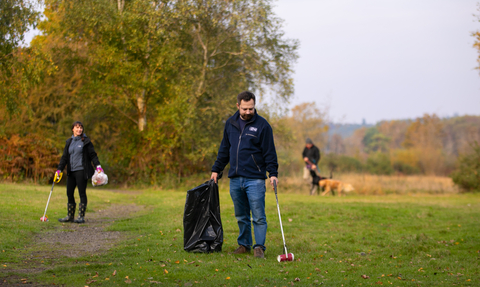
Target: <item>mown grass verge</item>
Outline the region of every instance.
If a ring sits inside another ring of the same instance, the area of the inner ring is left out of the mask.
[[[44,224],[38,220],[43,214],[50,186],[0,184],[0,193],[3,203],[0,213],[1,217],[0,267],[4,284],[19,284],[23,282],[41,285],[85,286],[154,285],[161,283],[166,286],[315,286],[363,286],[367,285],[420,286],[444,285],[475,286],[480,285],[480,225],[480,194],[418,195],[321,197],[290,193],[279,193],[279,199],[289,252],[295,253],[295,262],[278,263],[275,257],[283,252],[274,193],[267,192],[267,208],[268,226],[266,260],[255,259],[252,255],[234,255],[230,253],[237,247],[236,240],[238,230],[233,213],[233,204],[226,189],[222,188],[220,194],[221,209],[225,238],[223,252],[212,254],[191,254],[183,251],[183,211],[186,192],[178,190],[164,191],[146,189],[138,193],[114,193],[106,189],[88,189],[90,213],[113,204],[133,203],[147,207],[130,217],[117,220],[106,228],[111,231],[121,231],[129,236],[104,253],[72,258],[33,258],[31,247],[33,235],[55,230],[56,218],[64,216],[66,205],[65,186],[56,187],[49,208],[50,222]]]

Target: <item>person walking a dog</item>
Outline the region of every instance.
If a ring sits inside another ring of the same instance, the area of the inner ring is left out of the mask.
[[[302,156],[305,163],[304,172],[304,179],[308,178],[308,174],[309,172],[312,179],[311,186],[311,194],[312,196],[319,185],[319,177],[316,172],[318,164],[320,160],[321,155],[319,149],[315,146],[310,138],[306,138],[305,147],[302,153]]]
[[[265,184],[266,172],[268,172],[272,188],[275,181],[278,185],[278,164],[272,129],[269,123],[257,113],[255,107],[256,99],[253,93],[244,90],[237,97],[237,105],[238,111],[226,121],[223,137],[216,160],[212,168],[211,178],[217,182],[218,174],[230,163],[228,175],[230,179],[230,193],[234,206],[235,215],[239,229],[239,235],[237,239],[238,247],[233,253],[238,254],[251,252],[252,245],[251,216],[253,220],[255,243],[253,247],[255,258],[264,258],[265,245],[267,229],[267,223],[265,211],[265,198],[266,188]]]
[[[78,121],[73,123],[71,128],[73,133],[72,137],[67,140],[60,162],[57,168],[56,174],[59,175],[67,165],[67,193],[68,201],[67,210],[68,212],[66,217],[58,219],[61,222],[66,222],[85,223],[85,213],[87,205],[87,200],[86,189],[88,180],[94,175],[94,169],[91,162],[95,165],[98,172],[103,172],[97,154],[91,141],[84,133],[84,127],[82,123]],[[79,216],[76,220],[74,218],[76,207],[74,192],[77,186],[80,198],[79,211]]]

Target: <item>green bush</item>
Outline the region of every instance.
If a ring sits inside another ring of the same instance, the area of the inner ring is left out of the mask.
[[[421,173],[420,169],[419,168],[408,164],[403,162],[398,161],[393,163],[393,168],[395,171],[396,172],[407,175],[417,174]]]
[[[393,170],[389,156],[385,154],[380,152],[376,152],[369,155],[369,156],[366,163],[366,169],[367,169],[369,173],[373,174],[384,175],[389,175],[393,173]]]
[[[356,158],[344,155],[332,154],[327,154],[321,158],[321,168],[323,172],[322,174],[326,174],[331,170],[342,172],[361,172],[363,169],[363,164]]]
[[[450,176],[455,184],[460,187],[463,191],[467,192],[476,191],[480,191],[480,146],[477,141],[473,145],[473,152],[459,156],[456,170],[452,172]]]

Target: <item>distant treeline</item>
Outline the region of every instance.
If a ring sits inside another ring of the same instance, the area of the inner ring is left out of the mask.
[[[455,169],[459,155],[473,152],[475,142],[480,142],[480,116],[462,116],[442,119],[433,114],[412,120],[392,121],[382,121],[373,127],[357,129],[352,136],[344,138],[337,134],[331,135],[325,146],[329,153],[324,157],[323,164],[326,168],[334,167],[340,171],[366,172],[376,174],[415,174],[438,175],[448,175]]]

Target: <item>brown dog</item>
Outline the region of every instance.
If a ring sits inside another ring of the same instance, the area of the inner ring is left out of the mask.
[[[335,195],[335,191],[338,192],[339,197],[340,196],[345,195],[345,193],[350,192],[354,190],[353,186],[350,184],[344,183],[338,180],[324,179],[325,180],[321,180],[319,184],[321,189],[325,191],[320,195],[324,196],[330,192],[334,195]]]

